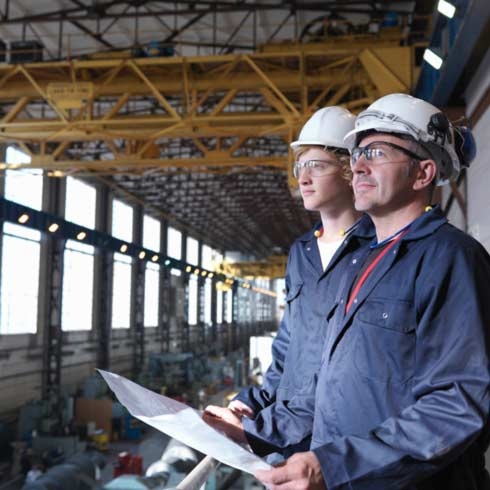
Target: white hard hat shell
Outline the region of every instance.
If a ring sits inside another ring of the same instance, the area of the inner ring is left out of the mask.
[[[333,106],[320,109],[313,114],[305,124],[301,130],[297,140],[290,145],[293,150],[301,146],[312,145],[317,145],[332,148],[348,149],[344,139],[345,135],[354,128],[355,116],[346,109],[338,106]]]
[[[460,170],[460,162],[454,147],[454,137],[452,125],[447,120],[447,130],[443,132],[437,130],[432,124],[432,116],[442,113],[438,108],[425,101],[406,94],[389,94],[377,100],[357,117],[354,129],[347,134],[344,141],[349,150],[356,146],[359,136],[368,131],[409,135],[427,151],[438,166],[437,184],[441,185],[456,178]]]

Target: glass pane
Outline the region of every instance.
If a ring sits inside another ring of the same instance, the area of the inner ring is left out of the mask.
[[[92,326],[93,275],[94,261],[93,255],[77,251],[67,248],[64,253],[63,278],[62,315],[62,329],[66,331],[71,330],[90,330]],[[71,244],[79,245],[77,242],[67,241],[67,247]]]
[[[145,272],[145,285],[144,308],[144,325],[154,327],[158,325],[159,287],[159,267],[154,264],[148,263]]]
[[[143,247],[156,252],[160,252],[160,243],[161,225],[159,221],[149,216],[145,215],[143,219]]]
[[[204,319],[205,323],[209,325],[212,324],[212,310],[211,306],[212,298],[212,279],[206,279],[204,289],[204,302],[205,300],[204,309]]]
[[[197,304],[198,284],[197,277],[193,275],[189,279],[189,283],[188,306],[188,325],[197,325]]]
[[[233,293],[231,289],[226,292],[226,321],[227,323],[231,323],[233,318],[232,313],[233,297]]]
[[[129,242],[133,242],[133,211],[132,207],[116,199],[113,199],[112,216],[112,235],[117,238]]]
[[[213,249],[207,245],[203,245],[202,250],[202,260],[201,264],[203,268],[209,270],[213,270]]]
[[[72,177],[68,177],[67,180],[65,214],[65,220],[70,221],[91,229],[95,229],[96,195],[96,189],[92,186]]]
[[[6,234],[11,234],[19,237],[28,239],[29,240],[40,241],[41,236],[41,232],[37,230],[7,222],[4,222],[3,231]]]
[[[9,200],[19,203],[40,211],[42,204],[42,192],[43,188],[42,175],[42,171],[37,169],[17,171],[8,169],[5,173],[5,188],[4,197]],[[7,163],[30,163],[30,157],[22,152],[12,147],[7,147],[6,158]]]
[[[37,327],[38,301],[40,245],[35,242],[12,236],[3,235],[1,283],[0,294],[0,334],[36,333]]]
[[[220,325],[223,321],[223,292],[215,289],[214,292],[217,296],[217,303],[216,322]]]
[[[167,236],[167,255],[176,259],[182,259],[182,233],[174,228],[172,227],[168,227]]]
[[[197,240],[191,237],[187,237],[186,260],[189,263],[195,265],[199,265],[199,245]]]
[[[130,303],[131,281],[131,266],[130,262],[128,263],[128,257],[117,253],[114,254],[113,277],[112,315],[112,328],[129,328],[130,324]]]

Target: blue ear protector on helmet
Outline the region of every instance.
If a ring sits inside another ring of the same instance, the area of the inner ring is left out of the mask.
[[[455,149],[462,167],[468,168],[472,162],[476,156],[476,143],[473,135],[471,130],[466,126],[457,126],[454,128],[455,144]]]

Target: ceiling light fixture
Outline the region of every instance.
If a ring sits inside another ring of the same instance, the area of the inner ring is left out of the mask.
[[[442,57],[435,53],[434,50],[427,48],[424,53],[423,58],[430,65],[437,70],[441,68],[443,61]]]
[[[86,232],[82,231],[78,233],[76,237],[79,240],[83,240],[85,239],[87,235]]]
[[[444,15],[449,18],[453,18],[455,14],[456,10],[455,6],[449,2],[445,0],[439,0],[437,8],[438,11]]]

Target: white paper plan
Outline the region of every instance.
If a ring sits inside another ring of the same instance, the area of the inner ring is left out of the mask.
[[[198,412],[189,406],[167,397],[160,395],[116,374],[98,369],[99,372],[120,401],[134,417],[196,450],[212,457],[225,464],[252,474],[258,469],[269,469],[272,467],[256,455],[233,441],[204,422]]]

